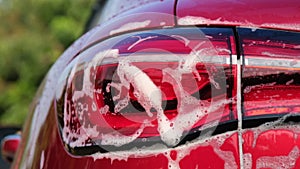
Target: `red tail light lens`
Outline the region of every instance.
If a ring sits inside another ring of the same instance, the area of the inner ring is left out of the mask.
[[[242,81],[244,113],[245,118],[249,117],[258,116],[282,115],[289,113],[299,113],[300,99],[300,34],[296,33],[270,30],[257,30],[253,31],[249,29],[240,29],[239,32],[243,49],[244,63],[242,74]]]
[[[120,147],[138,140],[149,143],[153,139],[171,146],[178,144],[184,136],[192,130],[195,131],[206,126],[216,126],[215,122],[219,123],[236,120],[236,115],[231,109],[233,93],[233,79],[231,67],[232,43],[232,29],[215,29],[179,28],[177,29],[155,30],[123,35],[106,40],[88,49],[75,58],[66,69],[61,78],[57,93],[57,112],[63,139],[71,148],[93,146],[91,145]]]

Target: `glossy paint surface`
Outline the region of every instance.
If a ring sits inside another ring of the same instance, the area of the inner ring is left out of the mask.
[[[150,3],[146,0],[144,4],[137,3],[133,6],[131,10],[126,10],[122,13],[117,14],[119,15],[114,16],[108,20],[97,27],[92,36],[85,44],[88,45],[100,40],[116,34],[122,33],[126,32],[140,29],[161,28],[171,27],[175,25],[174,18],[174,14],[173,16],[174,11],[175,1],[173,0],[165,0],[161,1],[154,1]],[[115,5],[120,5],[116,3]],[[126,1],[121,1],[124,2]]]
[[[125,153],[119,152],[109,153],[103,156],[99,155],[76,157],[66,152],[63,145],[57,129],[54,123],[56,123],[56,118],[53,116],[54,112],[50,112],[47,118],[46,122],[39,132],[51,137],[47,140],[43,140],[43,135],[39,135],[38,139],[42,144],[36,147],[34,152],[35,154],[32,163],[23,160],[23,164],[19,165],[16,162],[14,168],[26,168],[26,166],[30,168],[43,168],[47,169],[56,168],[90,168],[94,169],[99,168],[109,168],[116,169],[125,167],[128,168],[143,168],[147,169],[160,168],[196,168],[198,165],[198,168],[222,168],[225,166],[231,166],[235,168],[239,167],[238,151],[237,144],[237,134],[233,132],[225,133],[206,140],[200,140],[185,146],[159,152],[150,153],[146,152],[136,151]]]
[[[99,15],[96,21],[99,25],[110,20],[114,18],[126,15],[140,13],[151,12],[155,12],[171,14],[173,13],[174,5],[175,0],[126,0],[122,1],[108,1],[104,3],[102,10],[99,11],[98,14]]]
[[[285,1],[277,0],[267,0],[263,1],[255,0],[251,1],[245,0],[219,0],[215,1],[207,0],[178,0],[177,8],[178,24],[181,25],[223,25],[230,26],[253,27],[293,30],[300,31],[300,16],[299,14],[300,4],[298,0],[289,0]]]
[[[92,30],[81,38],[70,47],[53,66],[41,87],[34,102],[33,107],[23,131],[23,137],[13,168],[147,168],[233,168],[287,168],[299,168],[300,163],[299,152],[299,128],[294,125],[281,125],[280,122],[242,130],[223,133],[207,139],[199,138],[175,148],[166,148],[161,151],[141,150],[136,149],[128,152],[121,151],[102,154],[101,153],[83,156],[75,156],[67,151],[68,146],[64,145],[59,132],[56,115],[55,92],[57,85],[57,79],[72,60],[76,56],[90,45],[102,39],[130,31],[143,29],[171,27],[175,25],[173,14],[174,6],[174,1],[168,0],[142,5],[131,10],[124,10],[124,15],[120,14],[113,20]],[[262,2],[256,1],[222,1],[218,2],[189,0],[178,0],[177,11],[179,25],[202,25],[207,26],[211,25],[230,26],[255,27],[254,31],[259,27],[300,31],[299,2],[291,0],[287,2],[277,1]],[[246,42],[244,46],[245,58],[256,56],[271,57],[265,53],[261,55],[267,49],[269,53],[279,51],[281,55],[290,54],[291,64],[296,65],[294,61],[299,54],[299,46],[293,45],[294,49],[288,50],[276,47],[270,49],[263,45],[259,49],[263,51],[259,52]],[[262,86],[258,86],[258,91],[254,87],[251,93],[246,91],[245,98],[245,110],[250,110],[249,104],[258,105],[254,100],[263,103],[267,98],[263,95],[258,95],[259,100],[254,99]],[[232,51],[231,55],[232,73],[234,78],[239,78],[236,60],[237,48],[231,36]],[[294,97],[286,96],[287,100],[299,99],[297,82],[290,79],[286,82],[291,88],[283,91],[293,92]],[[236,96],[238,85],[235,80],[232,87],[232,96]],[[254,68],[250,66],[243,69],[244,75],[254,73],[256,71],[246,71]],[[143,11],[150,12],[160,12],[164,14],[142,15]],[[232,110],[236,116],[239,111],[236,105],[232,105]],[[293,68],[290,72],[297,74],[300,69]],[[127,23],[134,23],[138,26],[128,27]],[[293,112],[299,112],[300,109],[294,108]],[[268,92],[271,97],[277,94]],[[140,17],[131,17],[130,13]],[[293,101],[288,102],[296,107]],[[278,103],[283,100],[277,99]],[[284,71],[282,69],[273,71]],[[143,48],[143,45],[137,47]]]
[[[300,144],[299,135],[299,126],[286,126],[276,127],[271,129],[266,126],[261,126],[261,127],[244,131],[243,136],[244,144],[243,142],[244,162],[245,169],[266,168],[282,168],[296,169],[300,167],[300,155],[299,148]]]
[[[21,137],[19,137],[21,136],[16,134],[14,135],[10,135],[5,137],[1,142],[1,152],[2,156],[6,157],[6,159],[11,160],[13,159],[14,155],[15,155],[20,142]]]

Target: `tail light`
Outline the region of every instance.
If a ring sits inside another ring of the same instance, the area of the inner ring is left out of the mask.
[[[62,74],[56,94],[56,101],[59,125],[64,142],[71,148],[98,146],[110,151],[112,146],[114,150],[131,144],[139,142],[141,146],[160,143],[175,147],[186,135],[217,124],[235,120],[237,116],[232,109],[232,98],[235,94],[233,90],[233,78],[231,66],[232,55],[236,51],[232,51],[231,46],[234,46],[232,29],[202,28],[178,28],[174,29],[154,30],[127,34],[102,41],[83,52],[72,61]]]
[[[78,149],[83,149],[82,154],[89,154],[94,151],[116,151],[136,147],[143,147],[159,143],[168,146],[176,146],[187,137],[192,139],[194,134],[209,128],[213,128],[221,124],[230,124],[237,122],[237,112],[242,113],[244,121],[243,127],[247,126],[250,119],[263,119],[273,117],[280,117],[286,114],[293,113],[298,114],[300,109],[299,74],[300,33],[269,30],[255,30],[240,28],[236,30],[240,41],[241,56],[236,54],[235,45],[232,28],[191,28],[187,27],[137,32],[116,36],[93,45],[75,57],[62,74],[59,80],[56,93],[56,104],[59,126],[64,143],[71,149],[71,153],[78,154]],[[236,101],[238,89],[241,89],[241,100]],[[241,104],[240,111],[235,105]],[[241,78],[241,84],[237,82]]]
[[[244,63],[242,74],[242,91],[244,110],[244,117],[245,119],[253,117],[264,117],[281,116],[290,113],[299,113],[300,101],[300,34],[291,32],[268,30],[261,30],[239,29],[239,32],[243,49]]]
[[[21,137],[20,134],[11,134],[13,135],[9,135],[3,138],[3,140],[1,140],[1,154],[3,158],[4,159],[11,163],[12,162],[17,151],[19,145],[21,141]]]

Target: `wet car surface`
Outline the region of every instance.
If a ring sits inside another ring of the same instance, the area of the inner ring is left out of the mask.
[[[299,83],[300,61],[300,23],[299,2],[290,0],[282,5],[281,1],[252,2],[242,1],[234,1],[156,0],[131,0],[117,3],[113,1],[103,2],[103,9],[96,13],[90,27],[94,27],[67,49],[52,67],[39,90],[31,112],[22,133],[22,141],[14,161],[13,168],[186,168],[300,168],[299,157],[299,132],[300,88]]]

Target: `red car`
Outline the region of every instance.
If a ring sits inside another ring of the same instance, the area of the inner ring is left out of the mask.
[[[300,125],[300,0],[237,1],[233,0],[212,1],[208,0],[133,0],[111,1],[99,1],[101,9],[95,11],[89,25],[90,30],[65,51],[53,66],[39,90],[32,110],[22,132],[22,138],[12,168],[139,168],[151,169],[158,168],[216,168],[237,169],[300,168]]]

